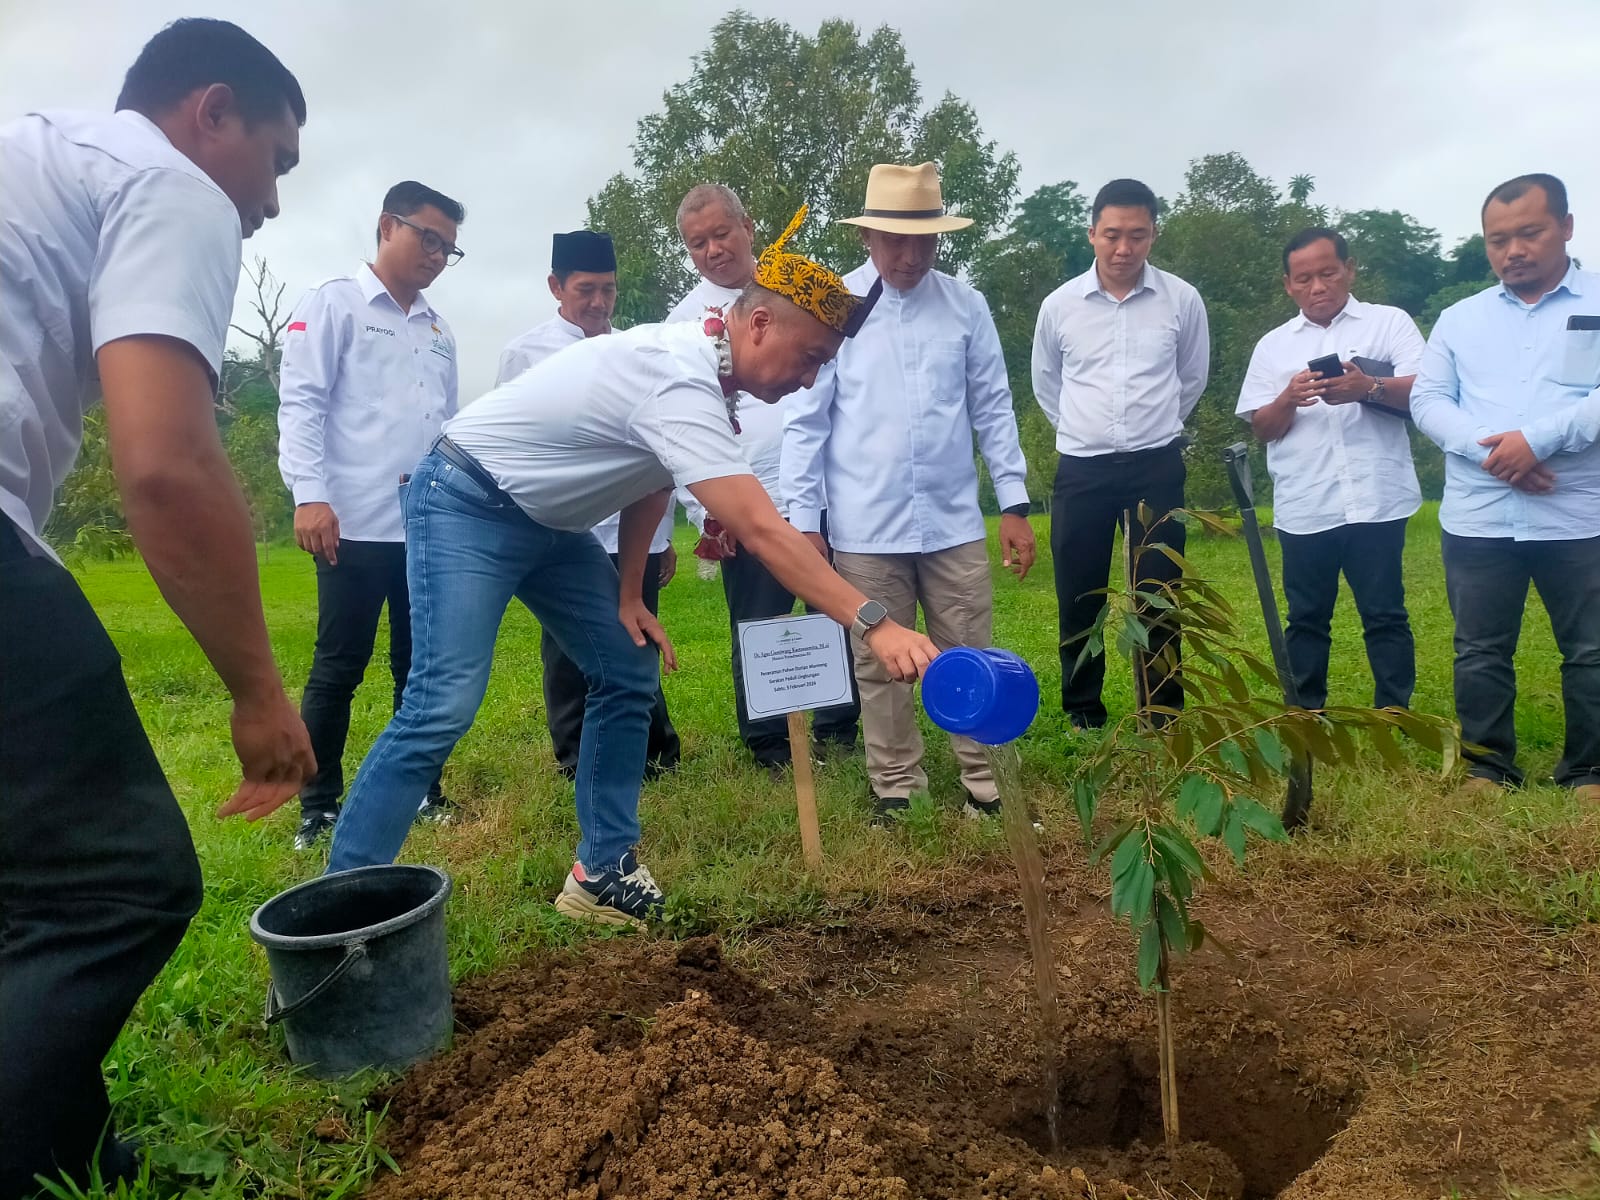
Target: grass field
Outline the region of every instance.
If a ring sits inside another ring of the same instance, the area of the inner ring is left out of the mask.
[[[266,960],[246,934],[250,911],[280,890],[321,870],[321,859],[291,851],[294,805],[260,825],[216,822],[211,813],[236,781],[227,738],[228,705],[219,685],[136,561],[83,567],[79,578],[122,651],[129,681],[164,765],[192,822],[207,882],[206,903],[177,954],[143,999],[107,1064],[120,1125],[151,1146],[151,1195],[338,1196],[358,1192],[383,1155],[380,1123],[362,1104],[373,1079],[329,1086],[288,1070],[279,1037],[261,1027]],[[932,796],[895,835],[869,830],[861,758],[827,763],[818,776],[827,868],[819,882],[802,872],[791,790],[742,759],[734,729],[725,610],[719,582],[697,579],[684,529],[679,532],[683,570],[663,595],[662,614],[683,664],[665,687],[684,745],[684,766],[670,778],[644,788],[642,857],[667,889],[674,928],[716,927],[733,936],[770,922],[839,921],[910,875],[974,869],[1004,848],[999,831],[959,821],[954,812],[959,791],[947,746],[929,734]],[[556,776],[542,721],[536,623],[519,607],[507,615],[488,696],[478,721],[446,768],[445,789],[472,814],[463,825],[414,832],[402,858],[445,865],[457,882],[448,913],[452,967],[457,977],[489,970],[532,948],[580,943],[591,936],[556,916],[549,903],[568,869],[577,835],[570,788]],[[1376,765],[1320,778],[1312,829],[1291,846],[1263,849],[1252,870],[1273,872],[1287,855],[1429,877],[1462,908],[1508,911],[1552,927],[1600,921],[1600,873],[1550,852],[1582,818],[1563,789],[1535,785],[1506,798],[1503,821],[1462,820],[1427,754],[1414,750],[1415,768],[1398,776]],[[1055,604],[1047,554],[1023,584],[996,569],[996,642],[1024,655],[1038,670],[1047,705],[1022,745],[1023,763],[1046,824],[1046,858],[1082,855],[1068,794],[1076,750],[1050,698],[1056,691]],[[1450,714],[1451,622],[1445,601],[1436,518],[1430,507],[1413,522],[1407,554],[1408,597],[1418,646],[1418,710]],[[1548,779],[1562,740],[1558,659],[1543,610],[1531,599],[1518,659],[1521,756],[1532,777]],[[301,553],[278,545],[263,553],[263,591],[277,656],[296,694],[310,664],[315,612],[313,569]],[[1235,600],[1246,628],[1261,631],[1243,542],[1208,538],[1191,545],[1191,558]],[[1370,703],[1370,683],[1355,614],[1346,594],[1336,615],[1332,704]],[[347,779],[386,718],[387,664],[380,652],[353,711]],[[1130,707],[1126,673],[1113,665],[1109,702],[1115,714]],[[316,1137],[318,1125],[355,1132],[348,1140]]]

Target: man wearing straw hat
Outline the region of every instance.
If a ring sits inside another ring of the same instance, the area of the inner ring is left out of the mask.
[[[641,598],[649,542],[675,486],[686,488],[791,591],[855,631],[894,678],[914,679],[938,652],[927,638],[888,619],[885,606],[840,578],[781,516],[754,475],[737,440],[736,403],[741,391],[771,402],[810,384],[870,311],[875,296],[853,296],[835,274],[783,248],[806,214],[803,207],[782,237],[760,257],[754,282],[728,310],[695,323],[645,326],[576,343],[489,393],[454,417],[412,476],[404,498],[412,579],[414,664],[400,711],[377,741],[360,771],[336,829],[329,871],[393,860],[410,828],[415,797],[471,725],[486,688],[499,623],[512,597],[522,600],[581,669],[589,683],[576,777],[576,808],[582,840],[555,907],[574,920],[636,925],[659,912],[664,894],[636,855],[639,795],[660,653],[669,669],[676,664],[670,641]],[[619,562],[615,568],[589,529],[620,505]]]
[[[844,222],[859,226],[870,260],[844,279],[853,292],[881,285],[883,298],[861,332],[818,377],[815,387],[790,399],[780,473],[790,522],[821,546],[821,498],[827,497],[831,541],[837,571],[859,589],[884,601],[893,620],[912,627],[920,604],[930,639],[941,648],[988,645],[992,637],[992,585],[972,447],[975,434],[1002,508],[1000,543],[1003,563],[1023,578],[1035,560],[1035,540],[1027,519],[1026,472],[998,333],[983,296],[967,284],[934,269],[939,234],[970,226],[971,220],[946,214],[936,167],[925,163],[915,166],[879,164],[870,173],[864,212]],[[910,686],[890,676],[858,637],[854,643],[874,818],[881,823],[908,806],[910,795],[928,787]],[[952,736],[966,794],[965,815],[976,817],[999,813],[997,790],[987,762],[976,742]]]

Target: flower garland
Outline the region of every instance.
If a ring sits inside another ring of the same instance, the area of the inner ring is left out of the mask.
[[[733,368],[731,345],[721,306],[709,306],[706,311],[703,327],[705,334],[713,339],[717,358],[719,381],[722,388],[730,424],[735,435],[742,433],[737,416],[738,392],[730,387]]]

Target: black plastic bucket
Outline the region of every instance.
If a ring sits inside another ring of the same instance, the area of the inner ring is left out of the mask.
[[[339,1078],[370,1067],[395,1071],[429,1056],[450,1044],[453,1019],[443,908],[451,890],[450,877],[436,867],[379,865],[325,875],[280,893],[257,909],[250,921],[251,936],[266,949],[271,973],[265,1022],[284,1026],[290,1059],[321,1078]]]

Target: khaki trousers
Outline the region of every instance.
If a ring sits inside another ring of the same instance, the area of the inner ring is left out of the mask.
[[[992,643],[992,585],[985,541],[980,540],[930,553],[885,554],[835,553],[835,570],[867,596],[886,605],[890,619],[913,628],[920,604],[927,635],[941,651],[957,646],[986,647]],[[929,786],[922,762],[924,746],[917,722],[912,685],[893,681],[862,639],[852,635],[867,765],[872,792],[881,798],[906,797]],[[979,800],[988,801],[998,797],[992,773],[981,747],[968,737],[950,737],[964,786]]]

